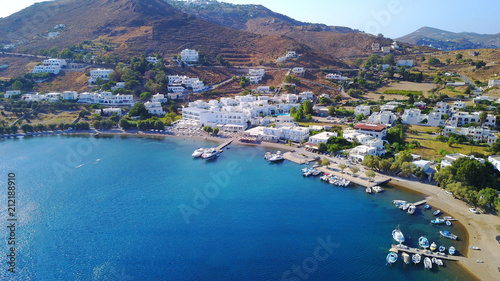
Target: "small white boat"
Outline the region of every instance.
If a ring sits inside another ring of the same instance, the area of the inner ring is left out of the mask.
[[[430,246],[430,250],[433,251],[435,251],[437,249],[437,245],[434,241]]]
[[[273,154],[275,155],[271,155],[267,160],[272,163],[275,163],[283,161],[284,159],[281,155],[277,154]]]
[[[210,148],[203,153],[201,157],[206,160],[209,160],[215,158],[219,156],[219,154],[215,148]]]
[[[399,243],[401,244],[405,242],[405,238],[402,232],[398,229],[394,229],[392,233],[393,239]]]
[[[411,205],[410,204],[410,208],[409,206],[407,213],[413,215],[415,213],[416,207],[417,206]]]
[[[322,172],[319,170],[314,170],[312,174],[314,176],[319,176]]]
[[[430,258],[429,257],[425,257],[424,261],[424,265],[425,269],[429,269],[428,270],[432,269],[432,262]]]
[[[398,255],[396,253],[392,252],[387,255],[386,260],[389,264],[392,264],[396,262],[398,258]]]
[[[454,255],[456,251],[455,247],[451,246],[452,247],[449,247],[448,251],[450,255]]]
[[[407,203],[406,201],[402,200],[393,200],[392,202],[394,205],[399,207],[402,203],[403,204]]]
[[[199,148],[197,149],[193,152],[192,157],[198,158],[202,156],[205,151],[205,149],[203,148]]]
[[[411,262],[410,259],[410,255],[405,252],[402,253],[403,260],[405,264],[409,264]]]
[[[441,245],[439,248],[439,252],[443,253],[444,251],[445,253],[445,248],[446,250],[445,246]]]
[[[371,194],[372,194],[372,189],[369,187],[368,186],[365,190],[366,193]]]
[[[446,223],[447,226],[452,226],[452,225],[451,221],[447,220]]]
[[[427,249],[429,247],[429,243],[428,239],[424,236],[421,236],[418,241],[420,246],[421,247],[425,249]]]
[[[405,203],[407,204],[403,205],[402,209],[403,211],[407,211],[410,206],[410,204],[409,203]]]
[[[444,264],[442,260],[443,259],[436,259],[436,262],[435,263],[439,266],[443,266]]]
[[[436,216],[440,214],[442,212],[439,210],[437,210],[433,212],[433,215]]]
[[[475,250],[479,250],[479,247],[473,246],[469,246],[470,249]]]
[[[372,186],[372,190],[377,193],[385,192],[384,191],[384,189],[382,187],[378,186],[374,186],[373,188]]]
[[[421,259],[421,255],[417,253],[418,254],[413,254],[412,259],[413,263],[416,264],[420,263]]]
[[[447,220],[451,220],[454,219],[450,216],[444,216],[443,219]]]

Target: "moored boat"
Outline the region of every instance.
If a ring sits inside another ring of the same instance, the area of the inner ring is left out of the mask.
[[[385,192],[384,191],[384,189],[382,187],[378,186],[374,186],[373,188],[372,186],[372,190],[377,193]]]
[[[394,229],[392,233],[393,239],[399,243],[401,244],[405,242],[405,238],[402,232],[398,229]]]
[[[211,148],[205,151],[204,152],[201,157],[206,160],[209,160],[215,158],[219,156],[219,154],[215,148]]]
[[[447,220],[451,220],[454,219],[450,216],[444,216],[443,219]]]
[[[418,254],[413,254],[412,259],[413,263],[416,264],[420,263],[421,259],[421,255],[417,253]]]
[[[365,190],[366,193],[371,194],[372,194],[372,190],[371,187],[367,187]]]
[[[439,210],[437,210],[433,212],[433,215],[436,216],[440,214],[442,212]]]
[[[430,250],[433,251],[435,251],[437,249],[437,245],[434,241],[430,246]]]
[[[443,266],[444,264],[442,260],[440,259],[436,259],[436,264],[439,266]]]
[[[458,237],[457,236],[453,234],[448,231],[440,231],[439,233],[444,237],[449,239],[456,240],[457,240]]]
[[[427,249],[429,247],[429,243],[428,239],[424,236],[421,236],[418,241],[419,242],[419,246],[425,249]]]
[[[407,211],[410,206],[410,205],[411,204],[407,203],[403,205],[402,209],[403,211]]]
[[[449,247],[448,251],[450,255],[454,255],[456,251],[455,247],[451,246],[452,247]]]
[[[433,220],[431,220],[432,225],[433,224],[441,224],[445,222],[445,220],[443,219],[437,218]]]
[[[192,157],[193,157],[197,158],[202,156],[205,151],[205,149],[200,147],[200,148],[197,149],[193,152]]]
[[[431,260],[433,264],[436,264],[437,262],[437,260],[434,256]]]
[[[449,221],[446,221],[446,225],[448,226],[452,226],[452,225],[451,221],[447,220]]]
[[[430,205],[426,204],[424,207],[424,209],[428,210],[429,208],[430,210]]]
[[[479,250],[479,247],[473,246],[469,246],[470,249],[475,250]]]
[[[284,160],[283,156],[282,156],[278,154],[273,154],[275,155],[271,155],[268,159],[268,161],[272,163],[276,163],[279,162],[284,161]]]
[[[444,251],[445,253],[445,246],[441,245],[439,248],[439,252],[443,253]]]
[[[398,255],[396,253],[392,252],[391,252],[387,255],[386,260],[389,264],[392,264],[396,262],[398,258]]]
[[[416,207],[417,206],[412,205],[408,208],[408,212],[407,210],[408,214],[414,215],[413,214],[415,213]]]
[[[409,264],[410,262],[410,255],[405,252],[402,253],[403,260],[405,264]]]
[[[425,269],[429,269],[428,270],[432,269],[432,262],[430,258],[429,257],[425,257],[424,262]]]

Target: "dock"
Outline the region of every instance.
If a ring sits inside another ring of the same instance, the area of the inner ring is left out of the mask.
[[[404,245],[392,245],[390,251],[396,253],[401,252],[405,252],[411,254],[419,254],[422,256],[426,256],[432,258],[437,258],[447,260],[456,261],[465,260],[465,257],[455,256],[444,254],[446,253],[433,252],[429,250],[420,250],[422,249],[408,247]]]
[[[327,173],[350,181],[355,184],[360,185],[366,187],[370,187],[379,186],[387,183],[392,179],[382,175],[378,175],[374,178],[371,180],[365,176],[361,175],[354,176],[348,173],[343,173],[340,171],[334,168],[330,167],[321,167],[320,169],[323,173]]]
[[[233,139],[230,140],[226,142],[225,142],[217,147],[216,150],[219,151],[230,145],[233,141]]]
[[[412,205],[417,206],[418,206],[422,205],[426,203],[426,199],[425,199],[423,200],[422,200],[412,204]]]

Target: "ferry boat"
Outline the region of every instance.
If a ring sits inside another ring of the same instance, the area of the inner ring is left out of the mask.
[[[389,264],[392,264],[396,262],[398,258],[398,255],[396,253],[392,252],[387,255],[386,259]]]
[[[206,160],[214,159],[215,158],[219,156],[219,154],[215,148],[210,148],[203,153],[201,157]]]
[[[448,251],[450,255],[454,255],[456,251],[455,247],[451,246],[448,250]]]
[[[457,236],[453,234],[448,231],[442,231],[438,232],[444,237],[452,240],[457,240],[458,237]]]
[[[193,152],[192,157],[198,158],[202,156],[205,151],[205,149],[200,147],[200,148],[197,149]]]
[[[410,208],[409,206],[407,213],[408,211],[408,214],[413,215],[415,213],[416,207],[417,206],[411,205],[410,204]]]
[[[432,262],[430,258],[429,257],[425,257],[424,262],[425,269],[429,269],[428,270],[432,269]]]
[[[401,244],[405,242],[405,238],[402,232],[398,229],[394,229],[392,233],[393,239],[399,243]]]
[[[419,242],[419,246],[425,249],[427,249],[429,247],[429,243],[428,239],[424,236],[421,236],[418,241]]]
[[[413,263],[416,264],[420,263],[421,259],[421,255],[417,253],[418,254],[413,254],[412,259]]]

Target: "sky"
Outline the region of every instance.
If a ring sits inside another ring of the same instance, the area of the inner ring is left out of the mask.
[[[473,1],[455,0],[223,0],[223,2],[238,4],[260,4],[274,11],[304,22],[322,23],[328,25],[345,26],[375,34],[382,33],[385,37],[395,38],[403,36],[412,32],[423,26],[427,26],[454,32],[473,32],[485,34],[495,34],[500,33],[500,17],[498,17],[498,11],[500,7],[500,1],[482,0]],[[5,17],[41,0],[0,0],[0,17]]]

